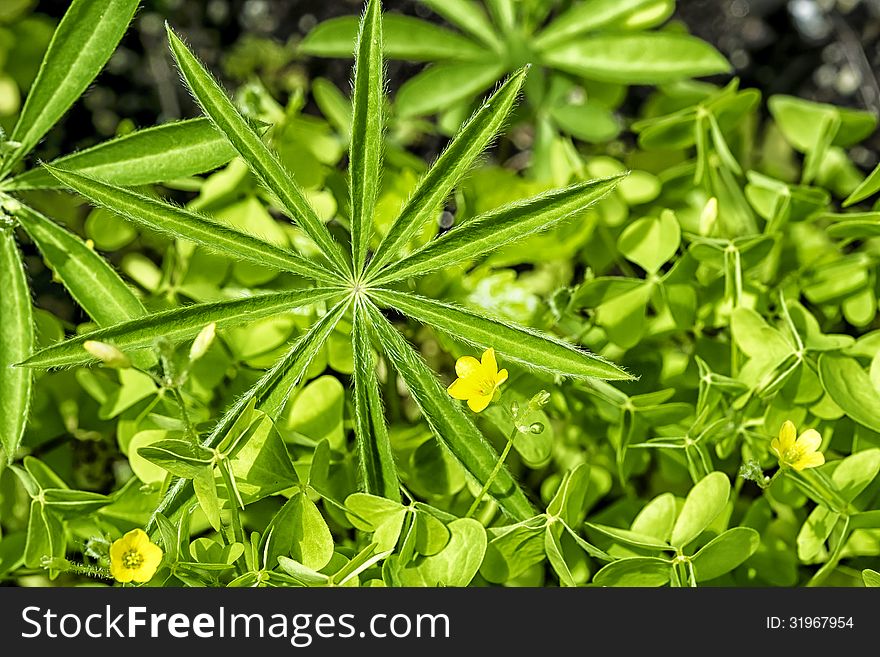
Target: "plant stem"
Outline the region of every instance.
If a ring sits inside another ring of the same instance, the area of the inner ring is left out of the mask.
[[[244,544],[244,534],[239,511],[239,506],[234,483],[227,461],[224,459],[218,464],[224,483],[226,490],[226,497],[230,506],[231,516],[231,524],[235,541]]]
[[[471,518],[476,511],[483,498],[486,494],[503,466],[506,459],[513,445],[514,438],[518,432],[518,428],[514,426],[513,430],[508,438],[506,445],[488,478],[466,514],[464,518]]]
[[[185,402],[178,386],[176,384],[169,387],[180,410],[181,416],[185,426],[187,435],[193,442],[195,445],[199,443],[197,434],[187,412]]]

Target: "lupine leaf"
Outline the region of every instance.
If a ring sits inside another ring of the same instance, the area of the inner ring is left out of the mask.
[[[452,399],[422,358],[374,306],[365,304],[365,310],[384,352],[406,384],[439,441],[446,446],[476,480],[481,483],[487,480],[499,457],[458,403]],[[534,509],[507,469],[502,466],[489,491],[504,511],[517,521],[523,521],[535,515]]]
[[[136,186],[182,178],[211,170],[227,163],[234,157],[235,151],[224,136],[206,119],[193,119],[146,128],[54,160],[51,165],[119,186]],[[28,171],[10,181],[7,187],[14,190],[53,188],[60,187],[59,181],[42,167]]]
[[[12,462],[22,438],[29,412],[32,386],[32,372],[22,368],[14,368],[14,364],[30,354],[33,348],[34,332],[30,295],[21,256],[16,246],[13,230],[0,228],[0,444],[4,448],[7,462]]]
[[[461,129],[430,169],[422,178],[389,231],[384,238],[367,268],[367,273],[379,270],[384,265],[396,258],[400,252],[433,215],[454,187],[470,168],[476,159],[501,129],[515,101],[527,73],[526,67],[511,76],[481,107]]]
[[[237,299],[189,305],[151,314],[147,316],[80,335],[41,350],[25,360],[22,365],[35,368],[65,367],[88,364],[96,359],[82,347],[85,341],[97,341],[111,344],[124,351],[128,351],[152,347],[158,335],[175,343],[193,338],[208,324],[215,323],[221,328],[225,328],[325,300],[340,293],[340,289],[326,288],[313,288],[302,290],[263,294]]]
[[[3,171],[8,171],[12,164],[31,150],[34,146],[82,94],[104,66],[118,44],[137,8],[140,0],[105,0],[101,3],[90,0],[73,0],[53,36],[10,139],[21,144],[6,162]]]
[[[689,78],[727,72],[731,68],[726,59],[710,45],[690,35],[660,32],[628,34],[607,34],[592,36],[550,48],[542,54],[542,63],[589,79],[626,84],[656,84]]]
[[[348,270],[346,258],[338,242],[334,240],[327,228],[319,218],[277,156],[263,141],[210,74],[169,27],[167,31],[170,45],[180,70],[193,94],[208,117],[229,140],[232,145],[247,162],[259,179],[272,191],[288,214],[318,246],[340,275]]]
[[[310,261],[289,250],[281,248],[196,213],[121,187],[116,187],[74,172],[47,167],[52,174],[66,185],[92,202],[147,228],[194,242],[214,251],[261,265],[275,267],[295,273],[305,277],[326,282],[339,283],[339,278],[319,264]]]
[[[613,190],[624,176],[583,182],[519,202],[503,206],[478,216],[445,233],[410,255],[392,264],[378,274],[373,282],[379,284],[422,275],[431,271],[476,258],[509,243],[550,227],[555,223],[591,206]]]
[[[76,301],[100,326],[108,326],[143,316],[147,313],[139,299],[108,263],[77,236],[23,204],[15,214],[21,226],[38,247],[44,259]]]
[[[423,323],[430,325],[466,342],[485,348],[493,347],[497,352],[533,368],[568,377],[628,380],[633,378],[615,365],[598,356],[555,338],[528,328],[486,317],[469,310],[412,294],[380,289],[370,291],[374,298]]]
[[[368,319],[359,303],[355,311],[352,336],[355,370],[353,378],[354,384],[355,429],[358,449],[360,470],[364,492],[400,502],[399,484],[379,392],[375,368],[375,362],[368,334]]]
[[[230,406],[202,443],[203,448],[216,448],[224,439],[247,408],[254,404],[275,420],[278,416],[291,392],[299,382],[331,332],[350,305],[350,300],[346,298],[331,309],[306,333],[299,338],[285,355],[278,360],[263,376],[260,380]],[[155,517],[160,513],[169,518],[187,506],[193,495],[192,486],[185,480],[177,480],[169,487],[148,523],[148,530],[155,530]]]
[[[384,52],[388,57],[412,61],[433,61],[439,59],[475,59],[486,52],[472,41],[443,27],[404,15],[389,14],[384,17]],[[345,16],[330,19],[319,24],[300,42],[299,51],[309,55],[346,58],[351,57],[353,51],[352,44],[356,41],[358,33],[358,22],[354,17]]]
[[[472,0],[421,0],[422,4],[429,7],[439,15],[462,30],[469,33],[491,47],[498,49],[501,47],[497,34],[497,30],[493,27],[485,13],[479,5]]]
[[[561,43],[570,41],[581,34],[595,31],[602,28],[618,19],[636,11],[656,0],[593,0],[589,2],[574,3],[570,8],[555,19],[541,32],[535,37],[535,47],[542,50]]]
[[[382,161],[384,73],[382,55],[382,16],[379,0],[370,0],[362,20],[357,42],[352,105],[353,110],[349,157],[352,255],[355,273],[361,273],[372,232],[373,214],[378,192],[379,175]]]

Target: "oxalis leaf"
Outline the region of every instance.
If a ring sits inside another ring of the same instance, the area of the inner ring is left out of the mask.
[[[372,304],[364,304],[365,312],[384,352],[406,384],[438,440],[450,450],[472,476],[481,484],[486,481],[498,460],[499,456],[458,404],[453,400],[421,357]],[[535,516],[535,510],[506,468],[501,468],[489,491],[508,515],[519,521]]]
[[[634,378],[617,366],[602,358],[559,339],[528,328],[486,317],[472,311],[422,297],[384,289],[370,290],[371,296],[382,303],[392,307],[419,321],[437,328],[457,338],[484,348],[493,347],[497,352],[522,363],[531,368],[569,377],[629,380]]]

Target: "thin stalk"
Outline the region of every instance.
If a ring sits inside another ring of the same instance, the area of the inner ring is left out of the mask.
[[[501,455],[485,483],[466,514],[464,518],[471,518],[476,511],[479,505],[491,486],[499,472],[500,472],[513,445],[514,439],[519,430],[515,425],[513,430],[507,439],[507,443]]]

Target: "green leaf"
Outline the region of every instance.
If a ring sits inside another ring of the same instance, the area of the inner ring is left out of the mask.
[[[690,491],[673,528],[670,541],[675,548],[683,548],[696,538],[721,512],[727,503],[730,491],[730,483],[727,475],[721,472],[712,472],[699,481]]]
[[[502,128],[523,83],[527,69],[522,69],[510,77],[481,107],[461,129],[432,166],[421,179],[389,231],[385,236],[366,270],[367,275],[377,271],[390,261],[394,260],[410,241],[436,213],[451,191],[472,166],[475,160]]]
[[[480,574],[489,582],[500,584],[521,575],[534,565],[543,561],[546,555],[544,540],[545,525],[532,526],[524,523],[511,526],[489,529],[490,540],[488,544],[485,557],[480,569]]]
[[[633,378],[616,366],[600,357],[547,334],[543,334],[529,328],[508,323],[480,315],[472,311],[418,296],[383,289],[371,291],[372,296],[381,302],[390,306],[419,321],[437,328],[459,339],[483,348],[493,347],[499,353],[535,369],[573,378],[583,378],[596,377],[615,380],[628,380]]]
[[[305,493],[298,493],[287,503],[292,505],[291,520],[293,535],[290,554],[295,560],[312,569],[319,570],[328,564],[334,552],[334,545],[333,538],[328,527],[316,505]]]
[[[551,47],[542,54],[542,63],[590,79],[625,84],[658,84],[694,77],[729,72],[730,66],[726,59],[708,43],[689,35],[661,32],[651,33],[598,35]]]
[[[831,136],[830,145],[845,147],[851,146],[861,141],[873,132],[877,124],[877,119],[872,113],[848,109],[828,104],[813,102],[786,95],[774,95],[768,99],[768,107],[774,119],[787,140],[799,151],[806,152],[816,149],[822,139],[822,133],[829,120],[834,122],[839,121],[839,125]]]
[[[22,228],[36,244],[46,262],[62,282],[76,302],[92,317],[99,326],[106,326],[134,319],[145,315],[146,311],[140,301],[107,262],[91,249],[78,237],[27,206],[22,206],[16,215]]]
[[[880,587],[880,573],[875,570],[867,569],[863,569],[862,574],[863,579],[865,587]]]
[[[182,178],[212,170],[229,162],[236,153],[223,135],[205,118],[170,123],[141,130],[53,160],[49,165],[71,171],[111,184],[122,186],[136,186]],[[59,187],[57,179],[40,166],[14,178],[6,187],[16,190],[42,189]]]
[[[231,446],[225,443],[221,446],[229,456],[228,463],[234,476],[234,486],[238,491],[243,502],[247,504],[288,489],[299,483],[298,477],[285,444],[272,419],[263,412],[255,410],[252,421],[245,432]]]
[[[553,523],[546,526],[544,533],[544,548],[549,563],[559,578],[560,585],[566,587],[576,587],[577,583],[565,559],[564,551],[561,542],[561,538],[565,536],[564,527],[561,523]]]
[[[65,534],[63,524],[57,516],[47,510],[45,506],[36,499],[31,502],[27,530],[27,536],[24,555],[24,562],[27,567],[34,568],[41,568],[44,557],[64,557],[66,550]]]
[[[681,238],[681,230],[674,213],[665,209],[659,217],[646,217],[638,220],[628,225],[621,234],[618,240],[618,248],[622,255],[650,273],[655,273],[677,252]]]
[[[89,332],[40,350],[22,363],[28,367],[43,368],[83,365],[96,360],[82,347],[85,341],[96,341],[111,344],[124,351],[132,351],[153,346],[159,335],[173,343],[182,342],[195,336],[208,324],[215,323],[222,329],[323,301],[339,294],[340,290],[329,288],[313,288],[287,292],[268,293],[231,300],[191,305],[150,314],[145,317]]]
[[[655,587],[662,586],[670,580],[671,570],[671,563],[663,559],[650,557],[633,557],[621,559],[606,565],[596,573],[592,583],[601,586],[626,587]]]
[[[42,498],[48,510],[57,513],[63,517],[76,517],[91,514],[108,505],[113,501],[110,497],[89,491],[72,490],[65,488],[61,489],[43,489]]]
[[[103,67],[112,54],[136,11],[138,0],[106,0],[100,3],[89,0],[73,0],[54,33],[22,111],[9,139],[20,143],[15,152],[3,162],[2,173],[7,172],[16,161],[29,152],[86,89]]]
[[[34,342],[34,328],[29,291],[21,256],[15,243],[14,232],[10,229],[0,228],[0,444],[4,449],[7,463],[11,463],[15,457],[23,436],[30,408],[32,385],[32,373],[26,369],[12,367],[32,353]]]
[[[852,192],[843,203],[843,207],[848,207],[865,199],[880,191],[880,165],[878,165]]]
[[[201,445],[210,449],[218,447],[245,411],[255,403],[270,417],[276,419],[283,408],[291,391],[301,380],[316,355],[322,348],[326,339],[347,309],[350,303],[347,298],[330,310],[279,359],[271,369],[264,374],[257,383],[229,407]],[[148,523],[148,530],[155,525],[155,513],[161,513],[170,518],[188,503],[192,496],[185,480],[178,480],[171,485]]]
[[[874,431],[880,432],[880,416],[876,413],[880,406],[880,394],[874,386],[869,376],[855,359],[824,352],[819,358],[818,365],[819,376],[823,387],[834,402],[854,421]]]
[[[194,444],[190,441],[179,439],[167,439],[155,442],[139,449],[138,453],[142,458],[163,468],[176,476],[191,479],[198,476],[205,470],[213,467],[213,453],[209,450]]]
[[[660,540],[653,536],[642,534],[635,531],[620,529],[604,525],[590,523],[586,523],[586,526],[593,530],[605,535],[618,543],[638,548],[654,550],[673,550],[672,546],[662,540]]]
[[[228,255],[234,258],[293,272],[305,277],[326,282],[339,283],[339,278],[319,264],[311,262],[289,250],[281,248],[196,213],[144,195],[133,191],[110,185],[77,173],[45,166],[53,175],[66,185],[97,205],[101,206],[144,227],[194,242],[216,252]]]
[[[420,587],[435,587],[439,586],[458,587],[467,586],[476,574],[481,564],[486,550],[487,540],[485,529],[478,521],[464,518],[455,520],[448,524],[450,538],[445,548],[436,554],[417,558],[404,565],[398,556],[388,557],[385,570],[393,586]]]
[[[355,366],[354,387],[355,430],[359,459],[359,470],[365,492],[386,497],[395,501],[400,501],[398,477],[380,398],[374,358],[368,335],[368,319],[359,303],[355,309],[355,316],[352,331],[352,340]]]
[[[880,471],[880,449],[873,448],[851,454],[840,461],[831,476],[837,490],[846,502],[852,502],[877,476]]]
[[[463,31],[469,33],[487,45],[496,50],[500,50],[501,46],[496,29],[490,22],[482,8],[472,0],[421,0],[421,3],[429,7],[439,15]]]
[[[506,205],[473,218],[445,233],[410,255],[378,272],[373,283],[380,284],[419,276],[432,271],[471,260],[510,243],[551,227],[556,223],[588,208],[610,193],[624,177],[616,176],[612,178],[582,182],[560,190],[556,190],[519,202]]]
[[[735,527],[724,532],[712,540],[692,557],[692,564],[694,568],[696,579],[700,582],[710,580],[729,572],[749,558],[759,547],[761,540],[760,534],[753,529],[745,527]]]
[[[318,246],[323,254],[336,269],[336,273],[343,275],[348,271],[348,263],[339,243],[334,240],[327,228],[319,218],[275,153],[264,143],[259,135],[236,108],[232,101],[169,26],[167,30],[170,45],[180,70],[194,96],[208,117],[226,137],[259,178],[275,195],[288,214]]]
[[[534,47],[540,51],[570,40],[582,34],[600,29],[653,3],[655,0],[593,0],[589,2],[574,3],[570,8],[555,19],[535,38]]]
[[[407,16],[396,14],[386,14],[383,19],[385,36],[383,53],[389,58],[413,61],[431,61],[443,59],[476,59],[487,53],[472,41],[440,26]],[[359,26],[356,18],[349,16],[330,19],[319,24],[303,39],[298,48],[301,53],[314,56],[347,58],[352,56],[358,36]]]
[[[370,323],[378,338],[383,350],[409,389],[439,441],[448,447],[469,473],[481,484],[487,480],[498,460],[498,455],[458,404],[454,402],[421,357],[372,304],[365,305],[365,310]],[[505,512],[516,520],[524,520],[536,515],[533,508],[506,468],[501,468],[489,491]]]
[[[479,62],[455,62],[434,64],[403,84],[398,91],[395,102],[399,117],[408,118],[433,114],[463,101],[469,101],[492,85],[505,72],[505,68],[494,60],[494,56],[488,53],[488,57]]]
[[[370,0],[361,22],[356,51],[352,105],[352,121],[349,157],[352,255],[355,273],[361,273],[370,241],[382,159],[382,147],[384,120],[384,72],[382,56],[382,19],[381,6],[379,0]]]

